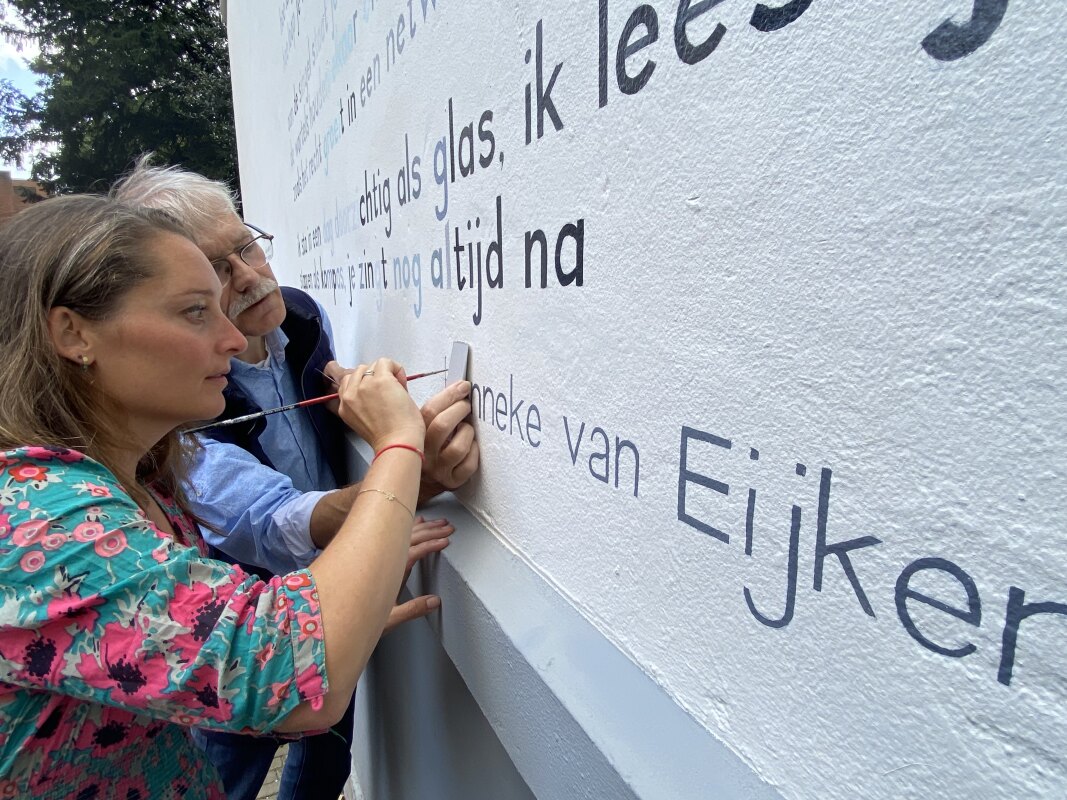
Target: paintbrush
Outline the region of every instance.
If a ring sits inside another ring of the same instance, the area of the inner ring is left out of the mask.
[[[279,407],[208,424],[184,431],[185,434],[191,434],[214,428],[226,427],[258,419],[270,415],[308,406],[324,403],[338,398],[338,392],[328,395],[298,402]],[[414,374],[406,377],[409,382],[413,380],[446,372],[447,368],[439,370]]]

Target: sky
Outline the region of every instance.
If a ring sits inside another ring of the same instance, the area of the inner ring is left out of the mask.
[[[27,67],[27,61],[36,55],[36,45],[27,42],[23,47],[23,51],[19,52],[15,45],[0,38],[0,78],[5,78],[11,80],[17,88],[27,95],[37,92],[36,77]],[[28,160],[21,169],[13,165],[0,163],[0,169],[10,171],[13,178],[28,178]]]

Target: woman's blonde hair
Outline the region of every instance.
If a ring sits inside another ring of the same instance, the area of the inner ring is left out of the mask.
[[[119,406],[94,385],[91,368],[87,370],[58,354],[49,333],[48,314],[53,307],[64,306],[91,320],[109,319],[119,308],[126,293],[155,273],[150,245],[163,233],[186,235],[184,227],[162,211],[135,208],[99,196],[77,195],[46,200],[23,210],[0,229],[0,341],[4,342],[0,368],[0,450],[27,445],[54,445],[77,450],[107,466],[117,476],[116,453],[133,445]],[[186,509],[182,487],[190,446],[174,431],[153,446],[137,466],[138,485],[124,487],[143,508],[148,498],[142,486],[151,483],[174,497]]]

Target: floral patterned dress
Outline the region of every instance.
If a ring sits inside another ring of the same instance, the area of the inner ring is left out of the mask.
[[[173,537],[151,523],[105,467],[75,451],[49,447],[26,447],[0,453],[0,797],[147,800],[157,798],[225,798],[218,777],[189,739],[187,726],[249,732],[267,732],[304,700],[319,706],[327,689],[324,645],[316,588],[309,573],[301,571],[264,582],[234,566],[204,557],[195,527],[167,497],[156,496],[179,536]]]

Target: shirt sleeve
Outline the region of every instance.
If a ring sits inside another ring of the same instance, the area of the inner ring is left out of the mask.
[[[208,543],[243,563],[264,567],[278,575],[308,566],[321,552],[313,543],[310,533],[312,511],[326,492],[302,492],[295,489],[289,476],[264,465],[246,451],[235,445],[203,437],[191,474],[189,497],[191,510],[219,531],[203,529],[202,534]]]
[[[5,683],[141,712],[184,725],[247,732],[268,732],[304,700],[318,706],[327,691],[324,641],[316,586],[310,573],[301,570],[263,583],[238,567],[201,557],[195,547],[180,543],[150,522],[105,467],[70,451],[45,455],[45,448],[28,448],[0,453],[0,680]]]

